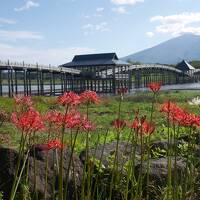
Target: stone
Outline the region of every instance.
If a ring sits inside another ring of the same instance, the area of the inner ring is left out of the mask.
[[[157,159],[150,159],[150,166],[149,175],[151,183],[156,186],[164,186],[167,184],[168,172],[168,159],[166,158],[159,158]],[[172,172],[172,180],[176,177],[179,183],[181,180],[181,178],[185,177],[183,176],[185,172],[186,168],[186,164],[185,160],[181,157],[177,157],[176,167],[176,171],[175,168],[175,157],[173,157],[171,158],[172,162],[171,168]],[[147,171],[148,162],[146,161],[143,162],[142,170],[142,174],[145,175],[146,175]],[[141,165],[139,163],[136,167],[136,174],[139,174]]]
[[[36,175],[36,184],[35,189],[38,194],[39,199],[42,199],[44,195],[45,183],[46,156],[48,158],[47,179],[47,194],[46,199],[52,199],[54,195],[55,191],[56,193],[58,189],[58,179],[59,173],[58,173],[61,150],[52,149],[47,151],[47,149],[45,145],[36,145],[30,150],[29,163],[29,174],[28,172],[30,190],[33,194],[34,190],[34,182],[35,184],[34,176],[35,172],[34,171],[34,150],[35,148],[35,153]],[[81,188],[83,168],[83,165],[79,158],[75,153],[72,157],[73,165],[71,161],[68,182],[68,199],[75,199],[75,190],[79,191]],[[71,150],[65,149],[63,151],[63,175],[64,187],[66,183],[66,179],[67,171],[71,154]],[[74,170],[74,175],[73,173]]]
[[[8,199],[9,197],[10,192],[12,188],[12,184],[14,179],[16,168],[18,157],[18,153],[17,151],[13,149],[5,148],[2,146],[0,146],[0,191],[3,191],[4,197],[4,199]]]
[[[116,146],[117,142],[115,141],[111,142],[104,145],[103,144],[98,146],[97,147],[96,149],[94,148],[89,149],[89,156],[90,158],[93,157],[98,160],[101,160],[103,166],[107,169],[109,168],[110,163],[113,164],[114,155],[116,150]],[[118,153],[118,160],[119,170],[128,160],[129,162],[131,154],[133,147],[132,149],[132,144],[129,142],[121,141],[119,142]],[[86,156],[86,152],[85,150],[80,153],[80,158],[83,163],[85,162]],[[139,146],[137,144],[136,149],[136,154],[139,155],[141,151]],[[112,159],[110,162],[110,157],[112,157]]]
[[[53,198],[54,192],[56,193],[58,189],[58,178],[59,174],[58,172],[60,156],[60,150],[52,149],[47,152],[47,145],[34,145],[29,152],[29,156],[26,162],[26,169],[28,168],[28,185],[31,195],[38,194],[38,199],[43,199],[44,195],[45,186],[46,162],[46,157],[48,161],[47,174],[47,188],[46,199],[49,200]],[[12,185],[14,178],[16,169],[18,157],[18,152],[12,149],[6,148],[0,146],[0,191],[3,191],[4,197],[5,200],[9,199],[11,188],[12,190]],[[73,162],[70,166],[68,182],[68,188],[67,199],[75,199],[75,192],[76,190],[78,195],[81,188],[83,168],[83,165],[78,156],[74,153],[72,157]],[[67,171],[71,154],[71,151],[67,149],[63,149],[63,175],[64,187],[66,184]],[[26,176],[26,171],[25,169],[23,173],[24,179]],[[21,188],[19,183],[18,191],[20,194]],[[36,185],[35,182],[35,173],[36,175]],[[21,160],[21,165],[23,162]]]

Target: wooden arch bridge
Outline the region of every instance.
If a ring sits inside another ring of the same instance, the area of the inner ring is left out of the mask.
[[[96,54],[75,56],[72,62],[61,65],[57,67],[49,65],[48,66],[36,64],[35,65],[31,64],[12,62],[9,61],[5,62],[0,61],[0,96],[7,95],[11,97],[16,94],[35,95],[57,95],[67,91],[81,92],[85,90],[93,90],[99,93],[106,93],[115,94],[118,88],[123,87],[127,87],[130,92],[136,88],[146,87],[151,82],[160,82],[164,85],[188,83],[196,82],[200,80],[200,70],[194,69],[181,70],[181,68],[176,68],[165,65],[154,64],[132,65],[126,62],[119,60],[115,53],[109,53],[107,54]],[[189,63],[185,62],[181,64],[185,67]]]

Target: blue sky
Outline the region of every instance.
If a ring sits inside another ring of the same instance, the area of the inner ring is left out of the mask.
[[[138,51],[155,45],[166,40],[180,35],[186,33],[191,33],[200,35],[200,0],[2,0],[0,8],[0,60],[26,61],[31,63],[40,62],[38,63],[58,65],[71,60],[75,54],[110,52],[116,52],[120,58]]]

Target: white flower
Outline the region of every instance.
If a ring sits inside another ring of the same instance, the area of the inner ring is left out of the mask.
[[[188,102],[190,106],[191,105],[200,105],[200,98],[198,96],[192,99],[192,100]]]

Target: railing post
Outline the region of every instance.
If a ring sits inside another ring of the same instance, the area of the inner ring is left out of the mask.
[[[112,90],[113,94],[116,94],[116,83],[115,70],[115,65],[113,65],[112,68]]]
[[[37,94],[39,97],[40,91],[40,83],[39,72],[38,65],[36,62],[36,68],[37,78],[36,76],[37,80],[36,78],[37,82]]]
[[[17,75],[17,70],[15,70],[15,94],[18,94],[18,88]]]
[[[52,82],[53,76],[53,71],[50,71],[50,96],[52,96],[53,90],[53,86],[52,88],[53,80]]]
[[[55,96],[56,91],[55,84],[55,73],[53,71],[53,95]]]
[[[24,77],[23,75],[24,81],[23,79],[24,85],[24,95],[27,95],[27,86],[26,88],[27,82],[27,72],[25,68],[23,69],[24,71]]]
[[[65,75],[63,71],[63,73],[61,72],[60,72],[61,86],[61,93],[64,93],[65,88],[64,75]]]
[[[13,69],[11,67],[10,74],[11,72],[10,76],[11,74],[10,78],[11,80],[10,79],[11,83],[11,97],[13,97],[14,90],[13,77]]]
[[[2,70],[0,70],[0,96],[3,96],[2,85],[3,81],[2,83]]]
[[[11,80],[10,75],[10,71],[9,67],[7,72],[8,84],[8,96],[11,97],[11,84],[10,80]]]

